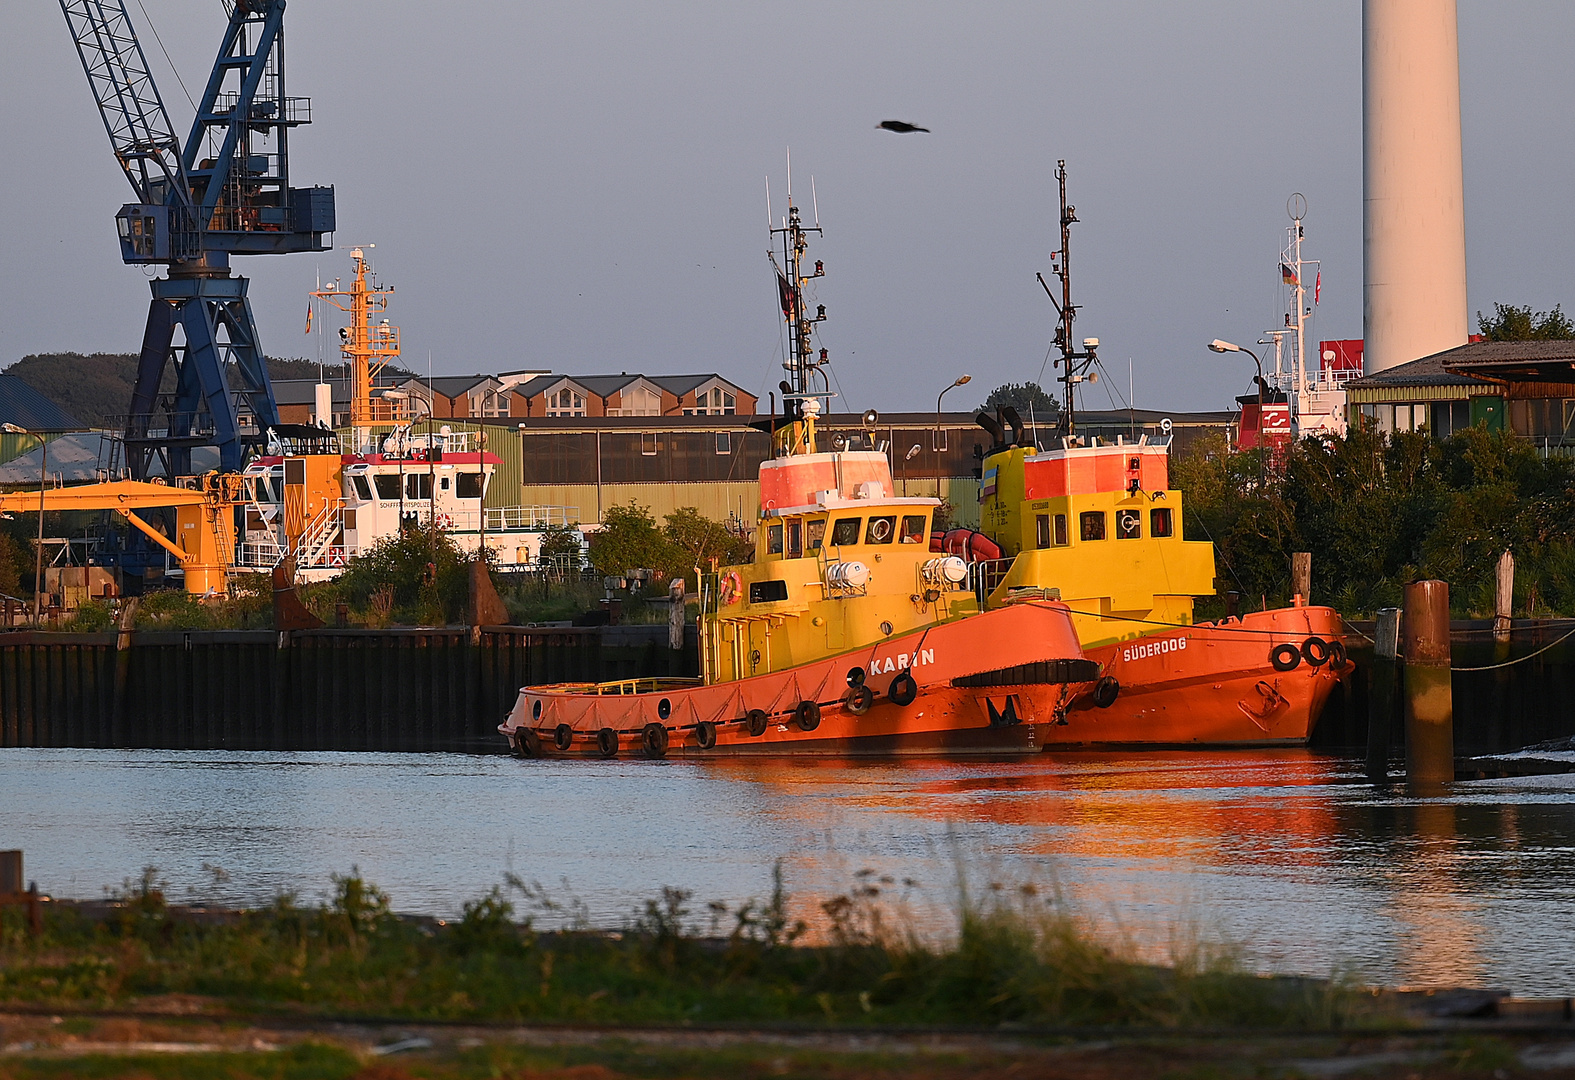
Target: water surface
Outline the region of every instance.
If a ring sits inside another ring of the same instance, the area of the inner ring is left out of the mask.
[[[255,905],[286,889],[316,901],[328,891],[330,875],[355,866],[390,893],[396,909],[447,916],[512,873],[582,902],[598,925],[616,926],[665,884],[691,889],[697,901],[764,898],[779,859],[799,914],[845,889],[864,867],[890,875],[917,920],[941,920],[951,907],[960,867],[977,890],[994,882],[1052,884],[1098,924],[1159,955],[1175,937],[1233,941],[1260,970],[1321,976],[1341,969],[1384,984],[1495,986],[1521,994],[1575,994],[1568,935],[1575,926],[1575,777],[1465,783],[1429,800],[1357,783],[1360,764],[1301,751],[1050,755],[1001,762],[903,761],[522,762],[511,758],[432,754],[0,750],[0,847],[24,848],[28,875],[57,896],[95,897],[153,864],[175,898]]]

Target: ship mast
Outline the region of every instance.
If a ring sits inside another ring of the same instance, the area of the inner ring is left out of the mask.
[[[400,330],[385,319],[374,324],[373,315],[387,310],[387,298],[395,289],[378,284],[362,249],[358,247],[350,251],[356,270],[350,291],[340,290],[337,280],[332,288],[314,291],[311,295],[351,315],[350,327],[340,328],[343,356],[349,363],[351,371],[351,423],[355,450],[360,451],[367,445],[372,423],[398,423],[408,418],[408,406],[403,402],[374,402],[372,396],[373,381],[389,361],[400,356]]]
[[[1084,339],[1081,352],[1073,347],[1073,325],[1078,308],[1071,300],[1070,267],[1070,225],[1078,221],[1074,207],[1067,201],[1067,174],[1064,159],[1058,161],[1056,174],[1059,186],[1060,218],[1060,249],[1051,253],[1052,273],[1059,278],[1061,296],[1059,300],[1040,274],[1039,280],[1057,310],[1058,322],[1054,337],[1054,345],[1062,354],[1057,366],[1062,368],[1063,402],[1057,429],[1059,436],[1076,437],[1075,387],[1086,379],[1097,380],[1097,375],[1088,375],[1088,368],[1097,361],[1098,338]]]
[[[828,362],[828,349],[822,348],[816,356],[812,340],[814,325],[827,319],[825,305],[819,304],[813,317],[808,313],[804,300],[804,286],[808,281],[825,276],[822,260],[815,260],[812,272],[805,273],[808,233],[822,234],[816,210],[814,225],[805,225],[793,199],[789,158],[787,192],[788,208],[781,225],[769,228],[773,237],[781,236],[782,263],[778,266],[775,253],[768,249],[768,255],[777,271],[780,303],[789,331],[789,354],[783,365],[789,376],[779,384],[784,397],[785,437],[777,439],[779,453],[814,453],[814,418],[819,412],[819,397],[811,383],[812,374]]]

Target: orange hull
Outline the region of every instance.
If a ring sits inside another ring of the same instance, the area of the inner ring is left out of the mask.
[[[1270,657],[1276,646],[1291,645],[1301,654],[1310,637],[1325,643],[1342,642],[1344,628],[1336,611],[1326,607],[1295,607],[1248,614],[1237,620],[1161,629],[1138,638],[1086,650],[1089,658],[1120,685],[1114,701],[1104,708],[1096,704],[1092,686],[1083,687],[1061,723],[1054,723],[1040,736],[1046,746],[1232,746],[1305,745],[1336,683],[1355,666],[1344,658],[1343,643],[1326,662],[1316,664],[1301,658],[1291,670],[1277,670]],[[1026,712],[1045,712],[1044,704],[1034,700],[1035,688],[1024,688]]]
[[[1082,657],[1071,618],[1062,604],[1030,601],[929,628],[787,670],[709,686],[666,684],[632,693],[600,693],[574,686],[525,688],[499,731],[522,755],[549,757],[641,757],[769,754],[1037,753],[1043,749],[1053,709],[1036,718],[1015,710],[999,684],[1024,676],[1064,681],[1035,683],[1037,696],[1069,705],[1077,685],[1093,675],[1092,665]],[[857,712],[855,670],[872,696],[866,711]],[[895,684],[905,671],[913,678],[915,694],[908,702]],[[756,713],[753,734],[749,714]]]

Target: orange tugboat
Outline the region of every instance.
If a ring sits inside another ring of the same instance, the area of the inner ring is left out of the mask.
[[[599,757],[769,753],[886,754],[946,752],[1037,753],[1073,697],[1073,689],[1096,678],[1095,665],[1083,657],[1067,607],[1034,590],[1018,591],[981,612],[970,568],[963,559],[930,551],[929,537],[937,499],[895,497],[887,453],[867,436],[865,446],[817,453],[815,427],[822,405],[811,384],[827,357],[812,350],[811,335],[825,308],[810,317],[802,290],[823,268],[802,272],[808,232],[790,195],[783,227],[779,288],[792,343],[781,413],[760,424],[773,436],[774,457],[761,464],[759,516],[754,562],[700,575],[701,678],[525,687],[499,730],[519,755]]]
[[[1099,679],[1079,689],[1074,702],[1042,738],[1048,745],[1304,745],[1337,681],[1353,668],[1344,653],[1342,620],[1332,608],[1310,606],[1298,595],[1291,606],[1194,625],[1193,598],[1216,591],[1212,543],[1182,539],[1183,495],[1168,485],[1169,441],[1101,444],[1076,433],[1075,389],[1096,362],[1097,339],[1085,339],[1081,352],[1073,348],[1068,248],[1071,213],[1060,163],[1062,237],[1055,273],[1062,281],[1057,332],[1064,396],[1056,447],[1042,450],[1029,439],[1014,409],[978,419],[994,440],[981,465],[981,537],[949,536],[941,546],[970,555],[986,613],[1020,595],[1054,595],[1069,606],[1087,656],[1099,665]]]

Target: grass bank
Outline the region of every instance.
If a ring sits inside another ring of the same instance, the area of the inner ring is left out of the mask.
[[[987,889],[958,901],[954,930],[938,940],[919,934],[885,902],[889,882],[864,872],[848,892],[819,904],[814,921],[791,919],[785,891],[739,906],[693,904],[689,893],[670,888],[646,903],[616,932],[590,930],[571,916],[569,929],[537,930],[536,921],[565,914],[566,905],[518,878],[465,905],[462,918],[447,922],[394,916],[382,891],[354,874],[334,878],[332,898],[310,907],[287,895],[257,910],[213,912],[170,907],[151,869],[103,905],[48,905],[43,934],[32,939],[14,912],[6,912],[0,936],[0,1006],[115,1008],[176,995],[196,995],[216,1010],[244,1014],[324,1015],[460,1022],[561,1022],[621,1025],[774,1024],[848,1026],[892,1025],[1326,1029],[1359,1021],[1371,1007],[1369,995],[1340,985],[1264,978],[1245,972],[1227,951],[1194,948],[1167,967],[1141,963],[1104,942],[1057,898],[1029,887]]]

